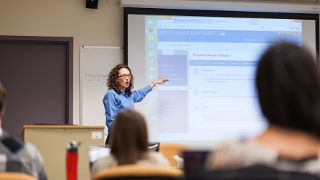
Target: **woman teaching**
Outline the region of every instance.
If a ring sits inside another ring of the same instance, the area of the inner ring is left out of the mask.
[[[109,138],[112,131],[112,127],[115,117],[121,110],[128,109],[134,109],[134,103],[141,102],[148,93],[152,91],[152,88],[158,84],[162,84],[166,81],[168,81],[168,79],[164,77],[160,77],[149,85],[141,89],[136,90],[132,90],[133,86],[133,77],[130,68],[126,65],[121,64],[117,65],[110,71],[107,82],[108,90],[103,99],[104,109],[105,107],[106,124],[108,128],[108,135],[107,139],[105,143],[108,144]]]

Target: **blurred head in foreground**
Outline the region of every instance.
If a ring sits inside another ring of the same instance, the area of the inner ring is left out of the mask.
[[[263,165],[280,170],[305,172],[320,175],[319,157],[320,145],[320,82],[318,66],[314,58],[309,51],[304,48],[288,42],[279,42],[270,46],[262,56],[258,64],[256,75],[256,86],[261,109],[269,124],[266,130],[256,137],[246,141],[237,141],[229,143],[225,143],[217,150],[211,154],[207,161],[207,169],[239,168],[248,167],[256,165]]]
[[[307,49],[288,42],[280,42],[273,45],[264,53],[259,62],[256,75],[256,84],[260,105],[263,113],[270,125],[297,130],[312,134],[316,136],[320,137],[320,107],[319,103],[320,99],[320,82],[318,68],[315,60],[311,53]]]
[[[132,164],[142,158],[143,154],[147,151],[148,145],[148,141],[147,128],[146,123],[144,118],[141,114],[134,110],[124,110],[119,113],[116,117],[114,124],[113,129],[111,136],[111,152],[119,162],[119,165],[126,164]]]

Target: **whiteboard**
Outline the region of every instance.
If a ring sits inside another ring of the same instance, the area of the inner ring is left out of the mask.
[[[123,63],[123,50],[121,47],[99,46],[81,46],[80,49],[80,125],[105,126],[106,119],[105,118],[105,113],[104,106],[102,101],[104,96],[108,89],[106,83],[108,76],[109,71],[115,66],[119,64]],[[105,132],[107,132],[107,128],[105,128]]]

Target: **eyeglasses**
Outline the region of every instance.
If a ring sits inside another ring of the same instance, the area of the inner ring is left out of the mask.
[[[118,77],[127,78],[131,79],[132,77],[132,75],[130,74],[121,74],[123,75],[119,75]]]

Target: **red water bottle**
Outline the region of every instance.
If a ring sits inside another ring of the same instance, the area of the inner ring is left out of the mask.
[[[67,180],[77,180],[77,174],[78,156],[78,149],[79,143],[75,142],[77,141],[72,141],[67,144],[66,167],[66,172]]]

